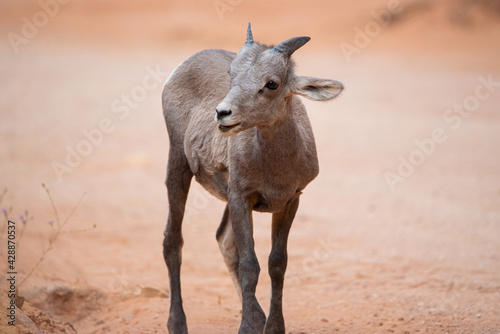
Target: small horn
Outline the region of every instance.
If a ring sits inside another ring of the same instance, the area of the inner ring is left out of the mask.
[[[251,24],[250,22],[248,23],[247,36],[245,45],[249,46],[253,44],[253,37],[251,29]]]
[[[305,44],[310,40],[310,37],[304,36],[301,37],[295,37],[287,40],[279,44],[272,49],[276,52],[277,52],[285,54],[289,58],[294,52]]]

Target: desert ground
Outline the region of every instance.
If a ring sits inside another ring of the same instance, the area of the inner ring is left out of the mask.
[[[0,333],[166,333],[169,299],[167,273],[162,254],[162,234],[168,210],[164,181],[168,150],[168,139],[161,111],[161,93],[164,80],[183,59],[205,48],[222,48],[238,52],[244,42],[247,23],[251,21],[255,40],[272,45],[294,36],[310,35],[311,41],[294,54],[297,74],[337,79],[346,86],[338,99],[324,103],[304,100],[315,134],[320,162],[320,174],[304,191],[289,241],[289,264],[285,282],[284,312],[288,333],[469,333],[500,334],[500,14],[498,1],[419,1],[415,0],[303,1],[215,1],[5,0],[0,3],[0,110],[1,306]],[[182,277],[184,302],[190,333],[237,333],[242,309],[214,237],[225,205],[193,182],[183,227],[184,239]],[[261,269],[257,296],[264,310],[269,308],[270,281],[267,272],[267,257],[270,250],[270,214],[254,214],[254,236]],[[17,304],[15,326],[9,326],[11,278],[13,272]],[[9,262],[9,224],[15,227],[15,262]]]

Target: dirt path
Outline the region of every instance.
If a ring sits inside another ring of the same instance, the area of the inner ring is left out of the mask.
[[[0,205],[16,223],[19,246],[17,251],[18,285],[43,256],[42,263],[18,290],[27,299],[15,327],[57,333],[165,333],[168,308],[168,279],[161,253],[162,231],[167,212],[163,182],[168,146],[159,102],[163,81],[179,62],[196,51],[208,47],[238,49],[248,20],[252,21],[255,39],[271,44],[293,36],[307,34],[314,39],[295,56],[299,74],[336,78],[347,86],[341,98],[325,104],[306,102],[317,140],[321,174],[306,190],[291,234],[284,309],[288,333],[500,333],[500,56],[498,19],[473,6],[458,24],[448,20],[452,2],[439,2],[429,7],[411,7],[405,1],[397,2],[400,13],[391,25],[379,18],[393,7],[383,1],[359,1],[351,6],[339,1],[321,1],[314,7],[298,1],[255,4],[243,1],[221,14],[211,2],[149,1],[139,5],[127,0],[119,6],[109,1],[77,1],[59,5],[57,12],[24,43],[19,44],[17,54],[8,38],[1,40],[0,186],[9,188]],[[224,205],[193,184],[184,225],[183,292],[190,333],[236,333],[241,309],[214,239]],[[257,293],[263,308],[268,309],[270,284],[266,269],[270,242],[269,215],[255,215],[255,239],[262,270]],[[24,16],[29,22],[43,9],[38,2],[6,2],[0,4],[2,35],[22,34]],[[62,224],[83,194],[83,200],[55,240],[53,248],[44,254],[58,230],[57,220],[42,182],[48,187]],[[2,312],[7,309],[9,285],[2,279]],[[6,231],[1,242],[2,267],[7,265]],[[2,314],[1,332],[11,332]],[[26,209],[30,211],[25,227],[20,217]]]

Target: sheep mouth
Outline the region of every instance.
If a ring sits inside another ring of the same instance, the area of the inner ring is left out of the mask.
[[[242,123],[237,123],[237,124],[225,126],[226,125],[221,125],[221,123],[218,127],[219,131],[222,131],[220,132],[225,133],[236,127],[240,125]]]

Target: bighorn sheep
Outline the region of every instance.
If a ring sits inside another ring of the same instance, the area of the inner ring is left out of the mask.
[[[163,253],[170,277],[170,311],[167,326],[171,334],[187,333],[186,319],[182,303],[180,282],[181,250],[183,243],[181,227],[192,175],[209,192],[227,203],[216,237],[222,254],[242,303],[242,316],[239,333],[285,333],[282,305],[283,282],[287,263],[287,238],[298,206],[300,193],[317,175],[319,170],[314,138],[305,108],[296,94],[321,102],[338,96],[343,88],[342,84],[333,80],[295,76],[291,54],[309,41],[310,37],[298,37],[287,40],[273,47],[254,42],[249,23],[246,42],[238,54],[222,50],[206,50],[193,55],[176,68],[166,81],[162,95],[163,109],[170,142],[166,182],[168,192],[169,214],[164,234]],[[272,286],[270,310],[267,319],[255,296],[260,269],[254,248],[252,210],[272,213],[272,248],[268,262]]]

